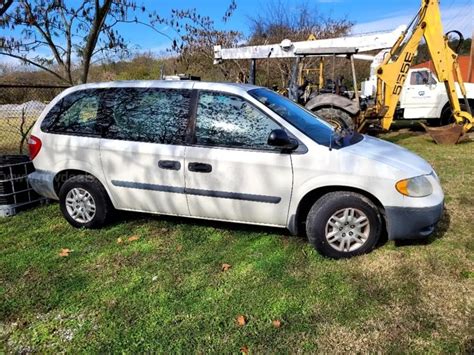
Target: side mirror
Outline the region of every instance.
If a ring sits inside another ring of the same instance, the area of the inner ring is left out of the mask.
[[[293,151],[297,148],[299,144],[297,140],[294,139],[289,137],[288,135],[284,130],[280,129],[276,129],[272,131],[271,132],[268,138],[268,142],[267,142],[269,145],[281,148],[283,150]]]

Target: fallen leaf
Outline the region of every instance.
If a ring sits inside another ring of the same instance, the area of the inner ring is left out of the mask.
[[[129,243],[130,242],[134,241],[139,240],[139,237],[135,235],[128,238]]]
[[[117,239],[117,244],[122,244],[123,243],[123,239],[120,237],[118,238]]]
[[[243,354],[248,354],[249,350],[247,346],[243,346],[240,348],[240,352]]]
[[[281,326],[281,321],[277,319],[276,319],[272,321],[273,326],[276,328],[280,328]]]
[[[246,325],[247,321],[246,317],[242,315],[238,315],[240,316],[237,316],[236,320],[238,325],[241,326],[242,326]]]
[[[183,246],[181,245],[177,245],[176,250],[178,252],[180,252],[183,248]]]
[[[169,229],[167,228],[161,228],[161,232],[165,233],[169,231]]]
[[[232,266],[230,264],[224,263],[221,268],[223,272],[228,271]]]
[[[62,248],[59,254],[59,256],[64,257],[65,257],[69,256],[69,252],[70,253],[73,251],[67,248],[63,248],[63,250]]]

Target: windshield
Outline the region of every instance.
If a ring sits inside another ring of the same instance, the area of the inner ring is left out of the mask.
[[[324,121],[309,111],[290,100],[268,89],[260,88],[248,91],[249,94],[294,126],[303,133],[312,139],[317,143],[323,145],[338,148],[354,143],[352,135],[343,139],[339,133],[328,123]]]

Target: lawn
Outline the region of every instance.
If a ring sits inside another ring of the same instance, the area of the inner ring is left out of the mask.
[[[446,195],[446,212],[436,234],[425,242],[396,244],[389,241],[368,255],[349,260],[336,261],[323,258],[301,237],[294,237],[281,230],[153,216],[124,214],[119,222],[99,231],[77,230],[69,226],[61,216],[56,203],[0,220],[0,352],[134,352],[139,351],[236,353],[240,351],[259,352],[402,352],[473,352],[474,239],[474,142],[447,147],[438,146],[425,136],[409,133],[390,133],[385,138],[412,149],[428,160],[439,173]],[[69,254],[58,255],[65,248],[72,250]]]

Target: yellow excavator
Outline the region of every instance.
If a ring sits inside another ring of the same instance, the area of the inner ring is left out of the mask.
[[[452,112],[452,117],[456,122],[448,126],[438,127],[424,127],[437,143],[452,144],[457,143],[462,135],[472,129],[474,122],[471,109],[467,100],[465,87],[457,60],[458,56],[448,45],[448,36],[444,35],[438,0],[422,0],[421,7],[408,29],[403,32],[377,70],[377,85],[375,106],[366,110],[358,128],[362,130],[370,118],[380,118],[383,130],[389,130],[393,120],[404,82],[406,81],[408,72],[416,55],[417,50],[422,39],[424,36],[433,64],[433,69],[439,81],[445,84]],[[456,87],[456,80],[459,85],[460,91],[465,104],[462,110]],[[411,29],[411,36],[407,35]]]

